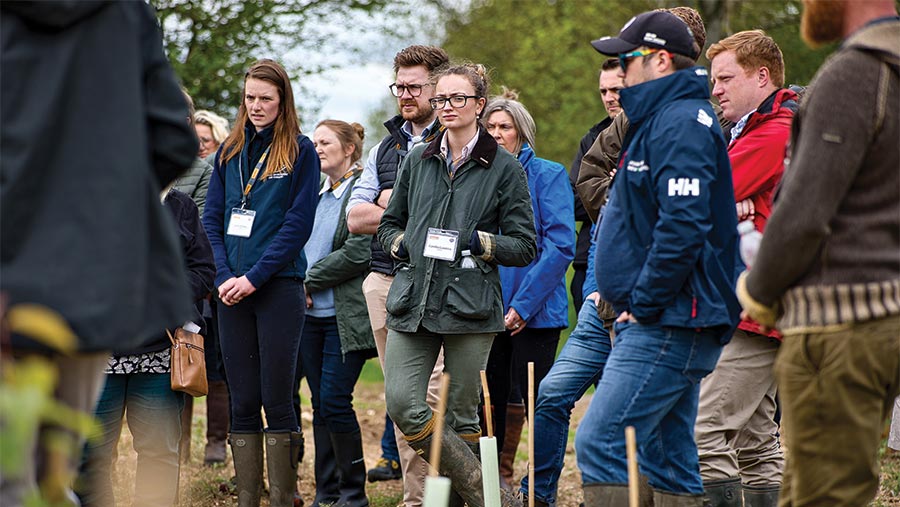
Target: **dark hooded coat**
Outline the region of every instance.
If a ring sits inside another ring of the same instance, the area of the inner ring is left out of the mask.
[[[85,1],[0,2],[0,146],[0,287],[12,303],[38,303],[63,315],[79,338],[79,351],[97,351],[136,346],[166,327],[178,325],[191,315],[191,300],[178,239],[171,218],[159,202],[160,189],[191,165],[199,145],[188,123],[188,109],[163,50],[159,27],[152,9],[143,2],[89,2]]]

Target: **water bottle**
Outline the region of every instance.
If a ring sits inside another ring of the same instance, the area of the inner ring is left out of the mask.
[[[763,236],[761,232],[757,231],[752,220],[746,220],[739,223],[737,229],[740,235],[740,254],[743,261],[749,268],[755,260]]]
[[[473,269],[477,267],[477,265],[471,254],[471,250],[463,250],[461,253],[462,257],[460,266],[464,269]]]

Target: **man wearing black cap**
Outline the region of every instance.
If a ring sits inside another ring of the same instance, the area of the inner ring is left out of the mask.
[[[618,57],[625,86],[619,99],[631,122],[607,205],[601,212],[598,242],[607,246],[596,253],[599,295],[620,313],[615,325],[615,342],[593,401],[576,434],[577,459],[582,473],[586,506],[620,506],[628,503],[624,429],[632,425],[636,430],[640,469],[653,491],[655,506],[701,506],[704,498],[692,428],[696,417],[700,379],[712,371],[739,318],[740,308],[734,294],[735,279],[743,266],[739,260],[735,213],[716,212],[734,207],[730,167],[725,142],[709,100],[708,72],[693,63],[699,50],[687,25],[671,13],[655,11],[641,14],[628,22],[617,37],[605,37],[591,43],[600,53]]]

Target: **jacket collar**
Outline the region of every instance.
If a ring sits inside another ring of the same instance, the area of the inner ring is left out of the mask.
[[[394,140],[396,144],[400,145],[400,148],[405,149],[409,140],[408,134],[405,133],[402,128],[406,121],[398,114],[383,124]],[[436,116],[427,129],[428,135],[424,142],[429,142],[438,132],[443,130],[443,126],[439,122]]]
[[[523,143],[517,158],[523,167],[527,168],[527,167],[531,160],[535,158],[535,154],[532,148],[527,143]]]
[[[798,101],[799,101],[798,95],[790,89],[783,88],[775,91],[760,104],[756,111],[751,114],[739,136],[732,139],[732,141],[743,136],[748,132],[752,130],[758,125],[770,119],[778,117],[784,117],[791,118],[797,111],[799,107]]]
[[[796,112],[798,107],[798,96],[793,90],[782,88],[775,91],[762,102],[756,112],[760,114],[769,114],[777,111],[783,108]]]
[[[667,76],[623,89],[620,94],[620,102],[632,125],[641,123],[672,102],[687,99],[699,99],[708,100],[710,96],[707,70],[699,65],[691,68],[681,70]]]
[[[274,126],[265,127],[262,131],[257,132],[255,127],[248,120],[245,126],[245,142],[249,143],[252,141],[256,142],[256,141],[264,143],[265,146],[271,143],[274,137]]]
[[[900,37],[897,36],[900,31],[900,21],[895,17],[889,17],[866,25],[859,29],[846,39],[842,45],[843,48],[855,47],[872,51],[890,54],[894,60],[900,59]]]
[[[485,129],[479,127],[478,138],[470,155],[470,160],[477,163],[485,168],[490,168],[497,154],[498,146],[495,139],[487,133]],[[446,131],[442,127],[433,140],[426,147],[421,156],[423,160],[430,157],[440,156],[440,152],[441,140]]]

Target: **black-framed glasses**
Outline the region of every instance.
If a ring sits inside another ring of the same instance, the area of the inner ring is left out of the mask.
[[[661,51],[660,49],[644,49],[626,53],[622,53],[617,55],[620,68],[623,72],[627,72],[628,61],[634,58],[649,55]]]
[[[465,107],[468,99],[480,99],[480,96],[472,95],[456,95],[448,97],[436,97],[428,100],[433,110],[438,110],[444,108],[448,101],[453,108],[460,108]]]
[[[393,83],[389,86],[391,92],[393,96],[397,97],[401,97],[406,91],[413,97],[417,97],[421,95],[423,88],[427,86],[431,86],[430,83],[421,84],[417,84],[401,85]]]

